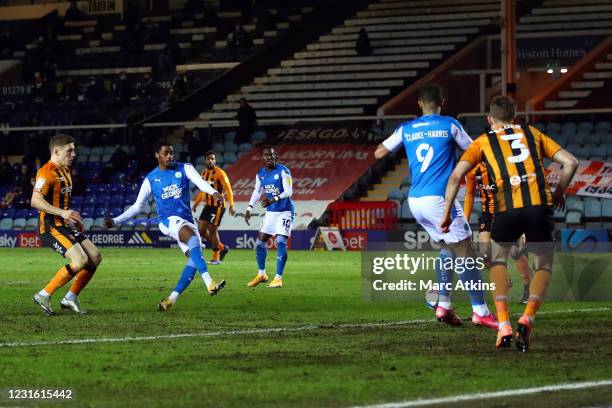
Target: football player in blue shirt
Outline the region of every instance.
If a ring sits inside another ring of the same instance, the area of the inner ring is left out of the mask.
[[[375,156],[378,160],[403,145],[407,155],[412,182],[408,197],[410,209],[417,222],[427,231],[433,241],[441,245],[442,249],[436,264],[438,282],[445,285],[445,289],[438,291],[438,301],[428,302],[435,309],[438,320],[454,326],[461,325],[461,320],[453,311],[449,289],[453,281],[452,274],[453,270],[445,267],[449,258],[476,258],[471,243],[472,231],[459,203],[455,202],[453,213],[453,220],[448,233],[444,234],[439,230],[439,224],[444,212],[445,204],[445,189],[456,162],[455,149],[458,147],[465,150],[472,141],[458,121],[453,118],[440,115],[443,98],[442,88],[433,84],[426,84],[418,90],[418,103],[423,115],[416,119],[401,124],[375,151]],[[497,329],[497,321],[486,305],[483,290],[468,290],[473,310],[471,323]],[[482,288],[480,270],[475,266],[470,268],[466,267],[460,278],[463,282],[478,283]]]
[[[211,296],[217,294],[225,285],[225,281],[216,282],[211,278],[201,251],[201,239],[190,208],[189,180],[193,183],[202,191],[212,195],[215,199],[219,199],[219,193],[203,180],[197,171],[191,164],[174,162],[174,151],[172,145],[166,141],[161,141],[156,144],[155,155],[159,166],[149,173],[144,180],[141,187],[135,203],[120,215],[112,219],[106,218],[105,223],[108,228],[132,218],[139,213],[147,202],[150,196],[154,197],[157,207],[159,226],[162,233],[175,239],[183,253],[188,257],[188,261],[176,286],[168,298],[163,299],[158,306],[160,311],[165,311],[172,307],[180,295],[193,280],[196,270],[200,273]]]
[[[272,282],[266,287],[271,288],[282,288],[283,284],[282,277],[287,260],[287,242],[290,236],[294,217],[294,205],[291,199],[292,193],[292,180],[290,170],[285,166],[276,161],[277,157],[275,149],[269,145],[262,149],[262,156],[265,166],[256,174],[255,187],[245,214],[245,221],[249,226],[253,208],[263,193],[265,197],[261,202],[262,207],[266,208],[266,213],[263,220],[256,243],[256,256],[258,267],[258,275],[247,284],[251,288],[268,281],[265,267],[267,252],[267,242],[272,236],[276,236],[277,250],[277,266],[276,275]]]

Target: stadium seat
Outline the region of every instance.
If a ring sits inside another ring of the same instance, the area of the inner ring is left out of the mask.
[[[555,137],[554,138],[554,139],[559,145],[564,147],[567,146],[568,142],[568,135],[559,135]],[[550,137],[550,134],[549,135]]]
[[[557,221],[565,221],[566,209],[561,210],[557,209],[555,209],[553,215],[553,219]]]
[[[537,129],[542,132],[546,132],[546,126],[545,124],[541,122],[538,122],[532,125]]]
[[[586,197],[584,201],[584,213],[586,219],[597,219],[601,218],[602,214],[602,205],[600,201],[596,198],[592,197]]]
[[[568,224],[580,224],[582,221],[582,213],[578,211],[571,210],[566,213],[566,217],[565,222]]]
[[[587,131],[579,131],[572,137],[572,142],[575,143],[582,145],[587,143],[587,139],[591,136],[591,133]]]
[[[232,141],[226,141],[224,144],[224,151],[227,152],[237,152],[238,150],[238,146]]]
[[[99,155],[90,155],[89,158],[89,162],[91,163],[100,162],[101,160],[101,156]]]
[[[252,144],[259,144],[263,142],[267,139],[267,136],[265,132],[261,131],[255,131],[257,132],[253,132],[250,136],[250,140]]]
[[[411,176],[405,176],[402,180],[400,187],[409,186],[411,186],[411,180],[412,182]]]
[[[89,147],[85,146],[79,146],[77,150],[77,155],[80,156],[82,155],[87,156],[90,154],[91,154],[91,150]]]
[[[224,163],[227,164],[233,164],[237,161],[237,157],[236,153],[232,152],[225,152],[223,156]]]
[[[597,145],[601,143],[601,138],[599,134],[589,134],[585,139],[585,141],[587,145],[591,145],[593,144]]]
[[[0,230],[11,230],[13,226],[13,222],[12,218],[3,218],[0,222]]]
[[[91,230],[93,225],[94,221],[93,219],[89,217],[90,218],[84,218],[83,221],[84,227],[86,231],[87,231]]]
[[[567,211],[573,210],[577,211],[584,212],[584,204],[580,198],[575,196],[569,196],[566,201],[566,205]]]
[[[225,144],[223,143],[213,143],[212,151],[218,154],[223,153],[225,150]]]
[[[547,124],[545,133],[549,134],[553,133],[557,133],[557,134],[561,132],[561,126],[559,123],[555,122],[551,122]]]
[[[593,123],[589,121],[583,121],[585,122],[580,122],[577,127],[577,130],[580,132],[585,132],[589,133],[593,131],[594,129]]]
[[[252,149],[252,145],[249,143],[241,143],[238,147],[238,151],[241,152],[248,152]]]
[[[404,200],[405,196],[404,192],[399,189],[394,189],[390,191],[387,198],[390,200],[396,200],[401,202]]]
[[[28,230],[36,230],[38,226],[38,218],[28,218],[26,222],[25,229]]]
[[[115,153],[116,149],[116,147],[114,146],[105,146],[104,148],[103,146],[103,151],[102,155],[109,155],[109,156]]]
[[[100,156],[104,154],[104,150],[103,147],[95,147],[91,149],[90,154],[91,155],[95,155]]]
[[[602,200],[602,216],[607,219],[612,219],[612,199],[606,199]]]
[[[594,130],[597,131],[604,131],[608,132],[612,131],[612,125],[610,121],[599,121],[595,123]]]
[[[404,201],[401,207],[401,211],[400,218],[407,220],[414,219],[414,218],[410,210],[410,208],[407,200],[405,201]]]
[[[106,163],[110,161],[112,156],[113,155],[106,154],[102,156],[102,162]]]
[[[227,132],[224,136],[224,140],[227,142],[228,141],[234,141],[236,137],[236,132],[234,131],[229,131],[231,132]]]
[[[25,229],[26,225],[26,221],[27,222],[25,218],[15,218],[13,222],[13,227],[11,227],[15,230],[21,230]]]
[[[566,135],[574,135],[577,131],[577,126],[575,122],[565,122],[561,127],[561,134]]]

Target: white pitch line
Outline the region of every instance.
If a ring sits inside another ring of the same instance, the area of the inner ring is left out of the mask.
[[[356,406],[352,408],[404,408],[419,407],[444,404],[490,399],[503,397],[522,396],[546,392],[551,392],[569,390],[576,390],[599,387],[612,386],[612,379],[608,380],[558,384],[538,387],[517,389],[502,391],[483,393],[464,394],[446,397],[387,403],[372,405]]]
[[[151,336],[134,336],[111,338],[62,339],[45,341],[0,343],[0,348],[9,348],[56,345],[72,345],[98,343],[111,343],[174,339],[202,337],[216,337],[250,335],[255,334],[302,332],[324,329],[348,329],[388,327],[436,322],[436,319],[415,319],[413,320],[397,321],[374,323],[363,323],[317,324],[294,327],[285,327],[250,329],[244,329],[209,332],[203,332],[174,334]],[[599,308],[574,309],[551,311],[542,311],[537,314],[555,314],[580,313],[612,310],[612,308],[604,307]]]

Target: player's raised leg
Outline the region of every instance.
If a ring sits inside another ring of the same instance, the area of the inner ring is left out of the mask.
[[[165,311],[171,308],[185,289],[188,287],[193,280],[197,269],[190,257],[182,272],[181,276],[174,289],[171,293],[168,298],[163,299],[159,304],[158,307],[160,311]]]
[[[76,275],[69,290],[60,303],[60,305],[63,309],[67,309],[80,314],[86,313],[81,308],[78,300],[78,296],[92,278],[96,271],[102,260],[102,255],[96,246],[88,238],[80,242],[80,245],[87,255],[88,259],[86,265]]]
[[[181,242],[187,245],[189,258],[202,277],[210,295],[216,295],[225,285],[224,279],[217,283],[211,277],[208,271],[201,249],[201,241],[199,236],[195,233],[193,229],[186,225],[183,225],[179,231],[178,237]]]

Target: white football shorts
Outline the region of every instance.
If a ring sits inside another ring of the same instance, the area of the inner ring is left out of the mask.
[[[188,226],[194,233],[198,238],[201,247],[202,245],[201,238],[199,234],[198,229],[193,223],[182,218],[177,216],[170,216],[163,222],[159,224],[160,231],[165,235],[171,237],[177,241],[179,247],[183,253],[187,253],[189,248],[187,244],[180,241],[179,236],[179,232],[184,225]],[[168,226],[166,226],[166,221]]]
[[[425,229],[435,243],[443,241],[449,244],[457,243],[467,238],[471,237],[472,233],[470,226],[464,215],[463,210],[456,200],[454,204],[454,210],[452,214],[453,219],[448,233],[442,233],[439,226],[444,212],[445,205],[445,201],[444,197],[438,196],[426,196],[422,197],[409,197],[408,200],[411,211],[417,222]]]
[[[294,219],[293,211],[275,212],[267,211],[264,217],[260,228],[260,232],[270,235],[283,235],[288,237],[290,236]]]

